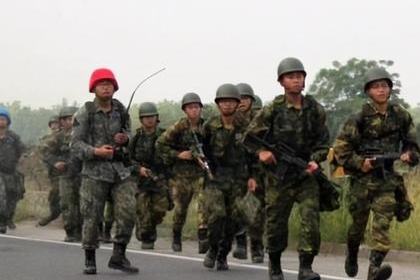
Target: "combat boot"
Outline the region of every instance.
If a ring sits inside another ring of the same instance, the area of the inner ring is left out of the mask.
[[[216,268],[218,270],[228,270],[229,268],[227,261],[227,254],[223,252],[224,253],[220,253],[220,251],[217,257],[217,261]]]
[[[251,258],[253,263],[263,263],[264,261],[264,247],[261,241],[259,240],[257,240],[251,239]]]
[[[150,250],[154,249],[154,243],[155,239],[153,239],[153,233],[148,231],[147,231],[143,233],[142,232],[141,237],[142,244],[141,247],[143,249]]]
[[[96,274],[96,261],[95,250],[90,249],[86,249],[85,252],[85,268],[83,272],[85,274]]]
[[[182,240],[181,242],[182,231],[180,230],[173,230],[173,235],[172,248],[174,252],[181,252],[182,250]]]
[[[367,279],[370,280],[386,280],[390,278],[392,274],[392,267],[389,265],[381,265],[385,257],[386,253],[374,250],[372,250],[371,252],[370,259],[369,257],[370,262]]]
[[[53,220],[51,216],[47,216],[49,217],[42,218],[38,223],[39,226],[45,226],[47,225]]]
[[[247,238],[246,233],[243,233],[236,236],[236,248],[233,253],[233,257],[239,259],[247,259]]]
[[[139,269],[131,265],[130,261],[125,257],[126,245],[124,244],[114,243],[113,252],[113,253],[109,261],[108,266],[109,268],[114,269],[120,270],[124,272],[133,274],[139,272]]]
[[[6,234],[7,232],[7,226],[5,225],[0,225],[0,234]]]
[[[347,253],[345,261],[345,270],[346,274],[350,277],[354,277],[357,275],[358,271],[358,253],[359,249],[358,247],[354,248],[350,248],[348,245]]]
[[[104,225],[103,230],[102,239],[104,243],[112,243],[111,231],[113,223],[112,221],[107,221],[103,223],[105,224]]]
[[[301,253],[299,256],[299,267],[298,280],[320,280],[320,275],[312,270],[312,264],[314,259],[314,255],[310,253]]]
[[[203,265],[208,268],[214,268],[216,259],[218,252],[218,247],[210,247],[206,254],[205,259],[204,257]]]
[[[281,252],[273,252],[269,253],[269,279],[272,280],[284,280],[284,278],[281,267]]]
[[[198,229],[198,253],[200,254],[204,254],[208,251],[209,247],[209,243],[207,229],[205,228],[202,228]]]

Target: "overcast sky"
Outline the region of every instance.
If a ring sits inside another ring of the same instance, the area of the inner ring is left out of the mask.
[[[420,94],[418,82],[420,41],[420,1],[358,0],[347,1],[333,0],[300,1],[276,0],[271,1],[223,0],[202,1],[198,0],[123,0],[119,1],[103,0],[15,0],[3,1],[0,13],[0,34],[1,38],[0,57],[0,102],[10,102],[17,99],[34,108],[60,104],[64,97],[71,102],[75,100],[80,104],[94,97],[88,91],[88,82],[91,72],[97,67],[107,67],[113,70],[121,87],[115,96],[126,104],[135,86],[145,77],[163,67],[168,68],[150,80],[140,88],[134,99],[134,103],[167,99],[179,101],[185,93],[193,91],[198,93],[204,102],[212,102],[218,86],[224,83],[246,82],[252,85],[256,93],[266,102],[282,91],[276,80],[276,71],[279,61],[292,55],[301,59],[308,72],[308,85],[312,82],[319,69],[332,66],[332,61],[337,60],[343,63],[353,57],[372,60],[386,59],[393,60],[396,64],[389,70],[400,73],[402,84],[402,97],[413,106],[420,102]]]

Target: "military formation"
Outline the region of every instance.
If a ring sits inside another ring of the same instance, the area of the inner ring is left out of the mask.
[[[138,268],[131,264],[125,253],[134,228],[143,249],[154,249],[157,238],[157,227],[163,220],[168,211],[173,211],[172,236],[172,251],[182,252],[183,231],[191,201],[196,200],[198,252],[204,255],[203,266],[210,269],[229,270],[227,258],[234,245],[233,258],[248,259],[248,238],[252,263],[264,263],[264,254],[268,252],[269,280],[284,280],[281,263],[282,254],[288,245],[288,223],[294,204],[298,207],[300,227],[297,249],[299,256],[298,280],[320,280],[320,275],[312,269],[314,258],[320,253],[320,211],[333,211],[339,207],[339,188],[322,173],[320,164],[325,161],[329,152],[333,151],[331,163],[344,169],[351,179],[348,208],[352,219],[347,235],[347,252],[344,268],[349,278],[358,275],[358,254],[370,216],[372,220],[372,240],[367,280],[386,280],[392,275],[392,267],[383,262],[392,242],[388,231],[394,218],[398,221],[408,220],[412,209],[402,177],[393,170],[395,159],[414,167],[418,162],[419,150],[412,117],[402,106],[389,102],[393,86],[389,73],[384,68],[373,68],[367,71],[363,91],[369,98],[359,111],[347,118],[335,140],[330,139],[324,107],[310,95],[304,95],[306,72],[300,60],[289,57],[281,61],[277,70],[277,81],[283,90],[265,107],[248,83],[224,84],[217,88],[214,100],[218,113],[206,120],[202,118],[203,104],[198,94],[191,92],[182,96],[181,107],[185,115],[166,129],[159,127],[159,111],[153,102],[142,102],[139,107],[139,129],[131,133],[130,117],[124,105],[113,96],[120,87],[112,71],[104,68],[95,70],[90,77],[89,90],[95,97],[79,108],[65,107],[49,120],[50,133],[40,140],[39,151],[48,170],[51,186],[48,198],[50,214],[38,222],[38,226],[45,226],[62,214],[67,242],[81,242],[85,255],[84,274],[97,274],[96,253],[101,241],[113,243],[113,251],[107,266],[128,273],[138,273]],[[10,130],[11,118],[9,111],[1,107],[0,112],[0,234],[14,228],[13,218],[17,202],[24,196],[23,175],[16,169],[26,148],[17,134]]]

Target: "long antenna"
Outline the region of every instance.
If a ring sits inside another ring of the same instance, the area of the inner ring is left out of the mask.
[[[158,74],[166,69],[166,67],[163,68],[159,70],[160,71],[155,72],[148,76],[139,83],[134,90],[129,101],[126,111],[128,112],[129,110],[134,96],[139,87],[143,84],[148,80],[154,76]]]

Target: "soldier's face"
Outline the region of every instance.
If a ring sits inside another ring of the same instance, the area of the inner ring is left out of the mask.
[[[61,125],[61,126],[64,130],[68,130],[72,128],[72,125],[73,117],[69,116],[70,117],[65,117],[60,119]]]
[[[111,100],[115,91],[114,85],[113,85],[111,81],[107,80],[103,80],[96,83],[94,90],[95,95],[99,100],[103,101],[107,101]]]
[[[387,102],[390,96],[391,90],[386,80],[379,80],[377,81],[373,81],[369,86],[367,93],[374,102],[379,104],[383,104]]]
[[[0,116],[0,129],[4,129],[8,127],[8,121],[6,117],[2,116]]]
[[[156,127],[157,125],[157,121],[158,117],[156,116],[145,116],[140,118],[140,121],[142,125],[145,129],[151,129]]]
[[[246,111],[250,109],[253,101],[251,97],[247,96],[241,96],[241,98],[238,109],[241,111]]]
[[[231,98],[223,98],[219,100],[217,105],[220,112],[223,116],[230,116],[234,114],[239,104],[238,100]]]
[[[52,131],[54,131],[58,130],[60,126],[59,122],[53,121],[55,122],[50,122],[49,126]]]
[[[184,107],[184,111],[186,115],[189,119],[196,119],[200,117],[201,116],[201,112],[202,108],[201,108],[200,104],[196,103],[189,103],[191,104],[186,104]]]
[[[298,94],[301,93],[304,88],[305,78],[304,74],[301,72],[290,72],[292,73],[287,73],[282,76],[280,80],[280,84],[284,87],[286,93],[294,94]]]

